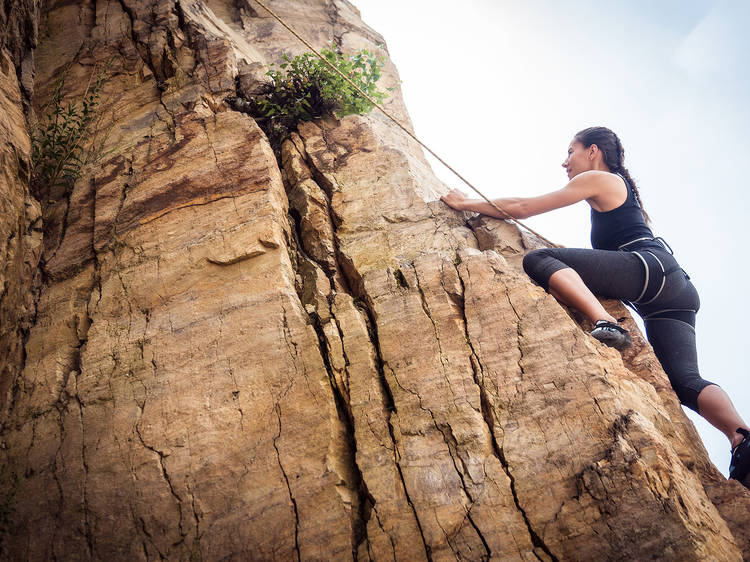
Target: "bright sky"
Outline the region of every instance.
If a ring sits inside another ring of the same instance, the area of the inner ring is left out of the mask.
[[[640,0],[559,2],[554,0],[462,0],[353,0],[366,23],[384,36],[392,59],[400,72],[404,97],[418,136],[489,197],[535,195],[560,188],[568,181],[561,165],[573,133],[591,125],[605,125],[619,134],[626,152],[625,164],[638,185],[656,234],[667,240],[700,293],[702,303],[697,326],[699,362],[703,377],[724,387],[746,421],[750,421],[750,391],[747,380],[750,329],[745,281],[750,271],[747,255],[749,236],[747,163],[750,158],[750,65],[746,59],[750,50],[750,1]],[[527,220],[530,226],[554,241],[572,247],[589,247],[589,206],[583,203]],[[728,471],[729,446],[725,436],[689,411],[715,464],[725,475]],[[452,187],[471,191],[437,162],[432,163],[437,175]]]

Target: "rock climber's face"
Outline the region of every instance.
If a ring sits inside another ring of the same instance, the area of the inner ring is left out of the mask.
[[[571,179],[575,176],[584,171],[591,169],[591,162],[589,156],[591,146],[590,148],[585,148],[581,142],[574,140],[569,145],[567,157],[562,165],[566,170],[569,179]]]

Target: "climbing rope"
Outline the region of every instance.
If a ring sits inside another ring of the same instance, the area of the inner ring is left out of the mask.
[[[552,247],[556,247],[559,245],[553,243],[537,232],[517,219],[513,217],[494,202],[488,198],[473,185],[426,145],[379,104],[364,92],[348,77],[337,68],[276,14],[260,0],[253,0],[258,4],[264,8],[267,12],[287,29],[309,49],[334,71],[337,73],[345,80],[361,95],[370,103],[377,108],[408,135],[479,195],[502,215],[507,219],[522,227],[533,234]]]

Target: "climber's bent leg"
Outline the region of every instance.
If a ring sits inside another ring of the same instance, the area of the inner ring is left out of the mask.
[[[587,316],[596,326],[591,335],[604,344],[621,350],[632,344],[629,332],[616,324],[617,320],[606,311],[594,294],[607,298],[632,299],[643,290],[645,271],[641,259],[627,252],[563,248],[534,250],[524,257],[523,265],[526,272],[558,300],[578,310]]]
[[[548,281],[548,290],[557,300],[578,310],[584,314],[593,322],[603,319],[614,323],[618,321],[603,308],[600,302],[588,288],[576,271],[569,267],[553,272]]]
[[[639,258],[630,252],[569,248],[546,248],[532,251],[524,255],[523,266],[527,274],[547,291],[550,291],[549,280],[554,273],[565,268],[571,268],[577,273],[590,292],[600,297],[617,299],[630,301],[636,299],[642,290],[645,278],[645,272],[643,264]]]
[[[531,251],[524,257],[523,266],[527,274],[558,300],[577,309],[584,314],[594,323],[601,319],[615,324],[617,320],[607,312],[595,296],[628,300],[636,297],[642,289],[645,273],[642,263],[637,257],[627,252],[565,248],[549,248]]]

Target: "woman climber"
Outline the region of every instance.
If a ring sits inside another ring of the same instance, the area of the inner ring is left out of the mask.
[[[666,242],[653,235],[636,186],[623,164],[624,151],[618,135],[604,127],[591,127],[578,132],[569,145],[567,159],[562,163],[570,180],[563,189],[536,197],[496,199],[494,203],[513,218],[526,218],[585,200],[591,207],[591,242],[594,249],[548,248],[531,251],[524,257],[523,266],[527,274],[558,300],[584,313],[596,325],[590,335],[603,343],[620,350],[632,344],[630,336],[604,308],[594,295],[628,301],[644,320],[648,338],[681,403],[697,412],[729,438],[731,445],[730,477],[750,488],[750,429],[737,412],[727,394],[717,385],[701,378],[698,370],[695,337],[695,320],[699,305],[698,294],[686,273],[680,268]],[[470,199],[461,191],[454,190],[440,198],[453,209],[476,212],[498,218],[507,218],[483,199]]]

